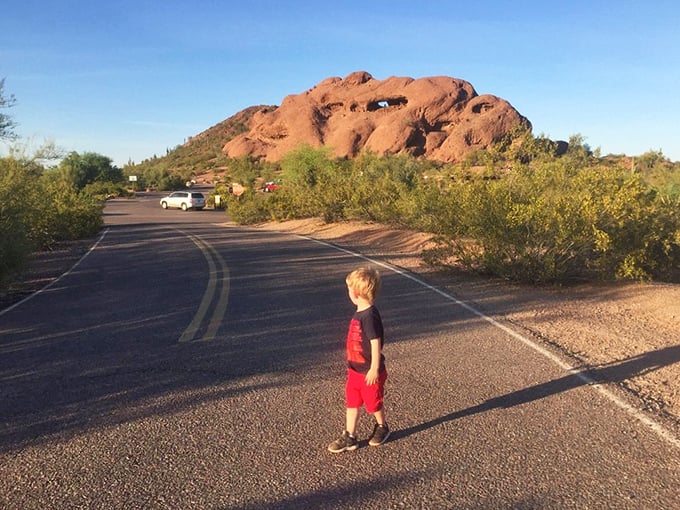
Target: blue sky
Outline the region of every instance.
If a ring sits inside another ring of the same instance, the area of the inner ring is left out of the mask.
[[[231,1],[69,0],[53,1],[24,0],[5,4],[0,12],[0,79],[5,78],[5,96],[13,93],[18,103],[8,112],[18,124],[17,132],[30,147],[49,139],[67,151],[96,152],[110,157],[118,166],[161,154],[250,105],[279,104],[286,95],[301,93],[326,78],[363,70],[380,80],[392,76],[451,76],[469,81],[479,94],[491,93],[507,100],[533,123],[534,133],[565,140],[579,133],[592,148],[608,153],[635,155],[658,149],[671,159],[680,162],[680,7],[676,0],[618,1],[401,1],[339,0],[335,2],[268,0]],[[6,153],[8,145],[0,143],[0,152]]]

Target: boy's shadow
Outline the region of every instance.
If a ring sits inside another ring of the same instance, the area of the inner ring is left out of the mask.
[[[607,382],[620,382],[632,377],[646,374],[675,363],[680,362],[680,345],[677,345],[646,353],[617,362],[597,366],[575,372],[560,378],[490,399],[478,405],[457,411],[414,426],[392,432],[390,440],[398,440],[448,422],[494,409],[503,408],[508,408],[537,400],[582,386]]]

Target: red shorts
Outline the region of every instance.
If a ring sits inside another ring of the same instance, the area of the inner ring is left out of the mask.
[[[352,369],[348,368],[347,373],[347,379],[345,391],[346,395],[346,408],[359,408],[364,405],[367,412],[372,414],[382,409],[383,405],[384,391],[385,382],[387,378],[387,370],[381,371],[377,383],[372,385],[367,385],[365,381],[365,374],[360,373]]]

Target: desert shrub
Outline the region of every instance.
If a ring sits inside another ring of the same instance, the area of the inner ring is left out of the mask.
[[[645,271],[655,279],[666,281],[680,282],[680,195],[669,197],[661,195],[656,197],[646,230],[646,235],[643,241],[645,249],[644,253],[645,259],[639,263],[644,267]]]
[[[329,148],[313,148],[309,146],[302,146],[283,157],[281,164],[283,186],[274,193],[279,196],[272,204],[284,218],[321,217],[326,221],[338,221],[344,219],[347,196],[352,186],[349,171],[352,166],[348,163],[333,159]]]
[[[31,193],[30,210],[27,214],[29,237],[35,249],[48,249],[58,242],[80,239],[95,235],[100,229],[103,223],[102,216],[103,203],[99,198],[77,190],[70,184],[54,174],[46,173],[38,179]]]
[[[408,228],[424,232],[440,233],[443,225],[449,225],[454,219],[446,220],[455,209],[451,207],[448,193],[442,190],[444,184],[441,180],[429,179],[420,181],[415,189],[404,198],[401,206],[404,213],[404,222],[401,224]]]
[[[671,198],[676,198],[680,197],[680,162],[673,163],[669,159],[665,157],[661,151],[650,151],[631,159],[631,169],[641,174],[643,179],[648,185],[661,193]]]
[[[92,236],[102,227],[102,200],[98,197],[79,192],[56,171],[47,171],[33,159],[0,158],[0,279],[4,279],[13,273],[21,270],[32,251],[48,249],[58,242],[72,240]]]
[[[629,279],[661,279],[671,281],[677,280],[680,263],[680,215],[678,211],[680,200],[667,198],[659,195],[644,184],[640,176],[636,174],[625,179],[623,185],[615,190],[611,190],[604,203],[606,210],[602,212],[596,227],[597,239],[597,257],[593,264],[600,274]]]
[[[537,283],[566,281],[583,278],[647,278],[671,268],[678,244],[672,240],[679,224],[637,175],[618,167],[585,166],[574,165],[572,159],[555,160],[537,165],[516,167],[508,176],[493,180],[456,181],[450,187],[446,201],[450,209],[442,218],[440,245],[432,260],[442,262],[452,257],[468,268],[506,278]]]
[[[11,275],[21,270],[24,266],[32,249],[29,234],[29,227],[26,216],[27,208],[26,201],[33,184],[37,179],[36,169],[27,163],[10,157],[0,159],[0,284]]]
[[[404,162],[404,160],[397,161],[395,157],[380,157],[371,153],[364,153],[353,162],[352,175],[353,188],[348,205],[348,211],[351,216],[365,220],[391,224],[399,222],[399,202],[408,188],[407,181],[410,177],[404,168],[403,175],[399,175],[402,169],[399,164]],[[399,178],[403,177],[403,181]]]
[[[284,184],[273,194],[248,193],[229,205],[231,218],[242,223],[308,217],[322,217],[326,222],[356,219],[406,227],[437,234],[438,247],[427,254],[428,260],[436,264],[455,263],[471,270],[515,280],[537,283],[560,282],[594,278],[677,279],[680,265],[680,211],[678,198],[663,191],[660,185],[650,186],[643,173],[634,171],[620,158],[602,158],[585,144],[579,135],[571,137],[567,152],[545,138],[530,139],[527,134],[521,145],[514,142],[478,154],[475,162],[486,164],[482,171],[472,171],[469,162],[445,167],[404,155],[382,156],[366,153],[352,160],[333,159],[328,148],[301,147],[287,155],[280,163]],[[658,158],[650,158],[652,168],[659,168]],[[665,164],[664,172],[676,168]]]
[[[61,180],[65,181],[77,190],[81,190],[88,185],[100,182],[114,182],[122,184],[124,179],[122,170],[112,164],[112,160],[108,157],[97,153],[88,152],[81,154],[76,152],[72,152],[63,158],[55,172],[59,172]]]
[[[111,197],[120,197],[128,195],[126,188],[120,183],[96,181],[85,186],[82,191],[83,195],[101,200],[105,200]]]
[[[275,218],[321,217],[326,222],[354,219],[398,225],[410,225],[420,217],[418,191],[424,182],[422,177],[424,169],[432,163],[420,162],[413,157],[402,155],[381,157],[367,152],[352,161],[332,158],[327,148],[317,149],[303,146],[287,155],[281,162],[283,184],[273,195],[268,204]]]
[[[192,172],[188,169],[184,168],[175,168],[165,159],[155,157],[137,165],[131,164],[126,165],[123,169],[126,182],[130,175],[137,176],[136,189],[143,189],[148,187],[167,191],[180,189],[184,188],[187,181],[191,180],[192,176]]]
[[[228,195],[227,200],[227,210],[230,219],[240,224],[254,224],[274,219],[267,203],[269,197],[262,193],[257,193],[252,190],[248,190],[240,196]]]
[[[228,169],[228,180],[231,182],[238,182],[246,188],[249,189],[254,189],[255,183],[264,170],[263,164],[249,156],[245,156],[243,157],[229,160],[227,165]]]
[[[400,155],[392,156],[391,173],[393,182],[398,192],[390,212],[394,215],[386,218],[390,224],[403,227],[430,232],[437,226],[433,220],[441,214],[441,206],[440,202],[441,192],[439,177],[427,178],[428,174],[437,175],[436,164],[423,160],[418,160],[409,156]]]
[[[155,176],[152,182],[141,181],[138,185],[148,185],[152,187],[155,187],[160,190],[171,191],[185,188],[186,184],[190,179],[190,176],[186,173],[182,174],[178,173],[170,173],[166,171],[161,171],[160,174]]]

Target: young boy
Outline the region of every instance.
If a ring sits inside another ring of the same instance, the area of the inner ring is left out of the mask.
[[[369,445],[376,446],[383,444],[388,438],[390,433],[386,420],[383,404],[384,387],[387,376],[384,357],[382,353],[384,338],[383,324],[378,310],[373,304],[380,287],[380,276],[377,270],[368,268],[358,268],[346,277],[349,298],[356,307],[356,311],[351,319],[346,341],[347,377],[345,392],[346,402],[346,427],[340,438],[330,444],[327,449],[334,454],[357,449],[356,427],[361,406],[365,406],[367,412],[373,414],[376,421],[373,431],[369,439]]]

